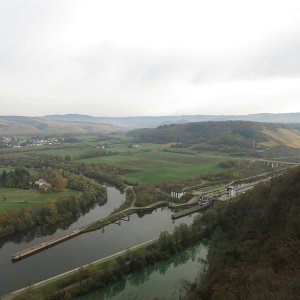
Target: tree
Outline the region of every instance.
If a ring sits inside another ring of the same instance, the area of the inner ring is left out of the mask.
[[[63,177],[61,173],[60,172],[56,174],[55,185],[56,190],[59,192],[60,192],[64,191],[67,185],[67,179]]]
[[[161,231],[159,238],[159,244],[162,251],[172,252],[175,246],[172,236],[166,231],[162,232]]]

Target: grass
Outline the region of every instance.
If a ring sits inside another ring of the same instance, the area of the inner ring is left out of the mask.
[[[149,143],[141,144],[141,147],[129,147],[129,144],[131,143],[126,144],[122,143],[123,144],[118,143],[120,144],[109,145],[106,149],[108,151],[116,152],[129,153],[137,153],[151,151],[158,151],[162,150],[164,145],[159,144]]]
[[[233,157],[211,153],[201,153],[193,155],[179,153],[160,151],[153,151],[151,152],[145,152],[108,156],[79,160],[78,162],[89,164],[94,163],[104,163],[118,167],[119,167],[125,170],[123,177],[126,180],[130,182],[140,182],[154,184],[158,184],[169,179],[177,179],[190,178],[202,174],[214,174],[224,172],[224,170],[217,165],[223,160],[233,159]]]
[[[54,201],[63,196],[74,195],[78,194],[78,192],[71,190],[66,190],[63,192],[57,192],[41,193],[35,190],[26,190],[14,188],[0,188],[0,211],[5,211],[11,209],[20,209],[30,207],[34,207],[46,202],[50,201]]]
[[[119,133],[121,134],[95,135],[87,134],[83,135],[79,135],[73,136],[81,143],[86,143],[90,145],[100,145],[109,144],[109,145],[122,143],[126,142],[130,143],[132,139],[132,137],[128,136],[125,134]]]
[[[87,150],[86,148],[74,147],[63,147],[65,148],[43,149],[37,149],[26,153],[39,154],[44,154],[56,156],[60,156],[65,157],[66,155],[70,155],[72,158],[80,155],[81,154],[85,153]]]

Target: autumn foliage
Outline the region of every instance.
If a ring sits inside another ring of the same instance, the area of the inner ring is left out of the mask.
[[[198,299],[300,299],[300,167],[289,170],[285,175],[272,179],[271,183],[261,183],[251,192],[244,195],[234,202],[217,206],[203,218],[207,226],[207,235],[211,240],[210,247],[208,272],[200,284],[197,291]]]

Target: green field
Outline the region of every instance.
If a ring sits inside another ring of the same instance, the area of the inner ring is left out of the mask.
[[[177,179],[190,178],[202,174],[215,174],[225,171],[217,165],[222,161],[233,159],[232,157],[224,155],[220,155],[212,153],[204,153],[193,155],[161,151],[153,151],[151,152],[131,153],[127,154],[107,156],[80,160],[78,162],[89,164],[94,163],[104,163],[118,167],[126,170],[123,176],[124,179],[131,182],[140,182],[153,184],[157,184],[170,179]]]
[[[5,211],[11,209],[19,209],[36,206],[41,204],[45,202],[53,200],[54,201],[60,197],[70,195],[75,195],[79,193],[72,190],[66,190],[63,192],[59,192],[41,193],[37,191],[33,190],[26,190],[14,188],[4,188],[0,187],[0,211]]]
[[[85,153],[87,150],[86,148],[76,147],[69,147],[71,148],[66,147],[65,148],[43,149],[42,148],[27,152],[27,153],[38,154],[44,154],[56,156],[60,156],[65,157],[66,155],[70,155],[73,159],[74,156],[78,156],[81,154]]]
[[[107,146],[105,149],[105,150],[115,152],[129,153],[128,152],[132,153],[136,153],[154,151],[159,151],[165,146],[161,144],[148,143],[142,144],[142,147],[129,147],[129,145],[130,143],[127,144],[121,143],[122,144],[118,143],[120,144],[115,144]]]

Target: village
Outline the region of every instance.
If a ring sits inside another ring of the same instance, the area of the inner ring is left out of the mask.
[[[35,147],[49,145],[58,145],[62,143],[64,139],[63,137],[58,137],[54,136],[48,137],[41,136],[31,137],[25,138],[27,137],[11,136],[5,136],[0,137],[0,148],[16,148]]]

